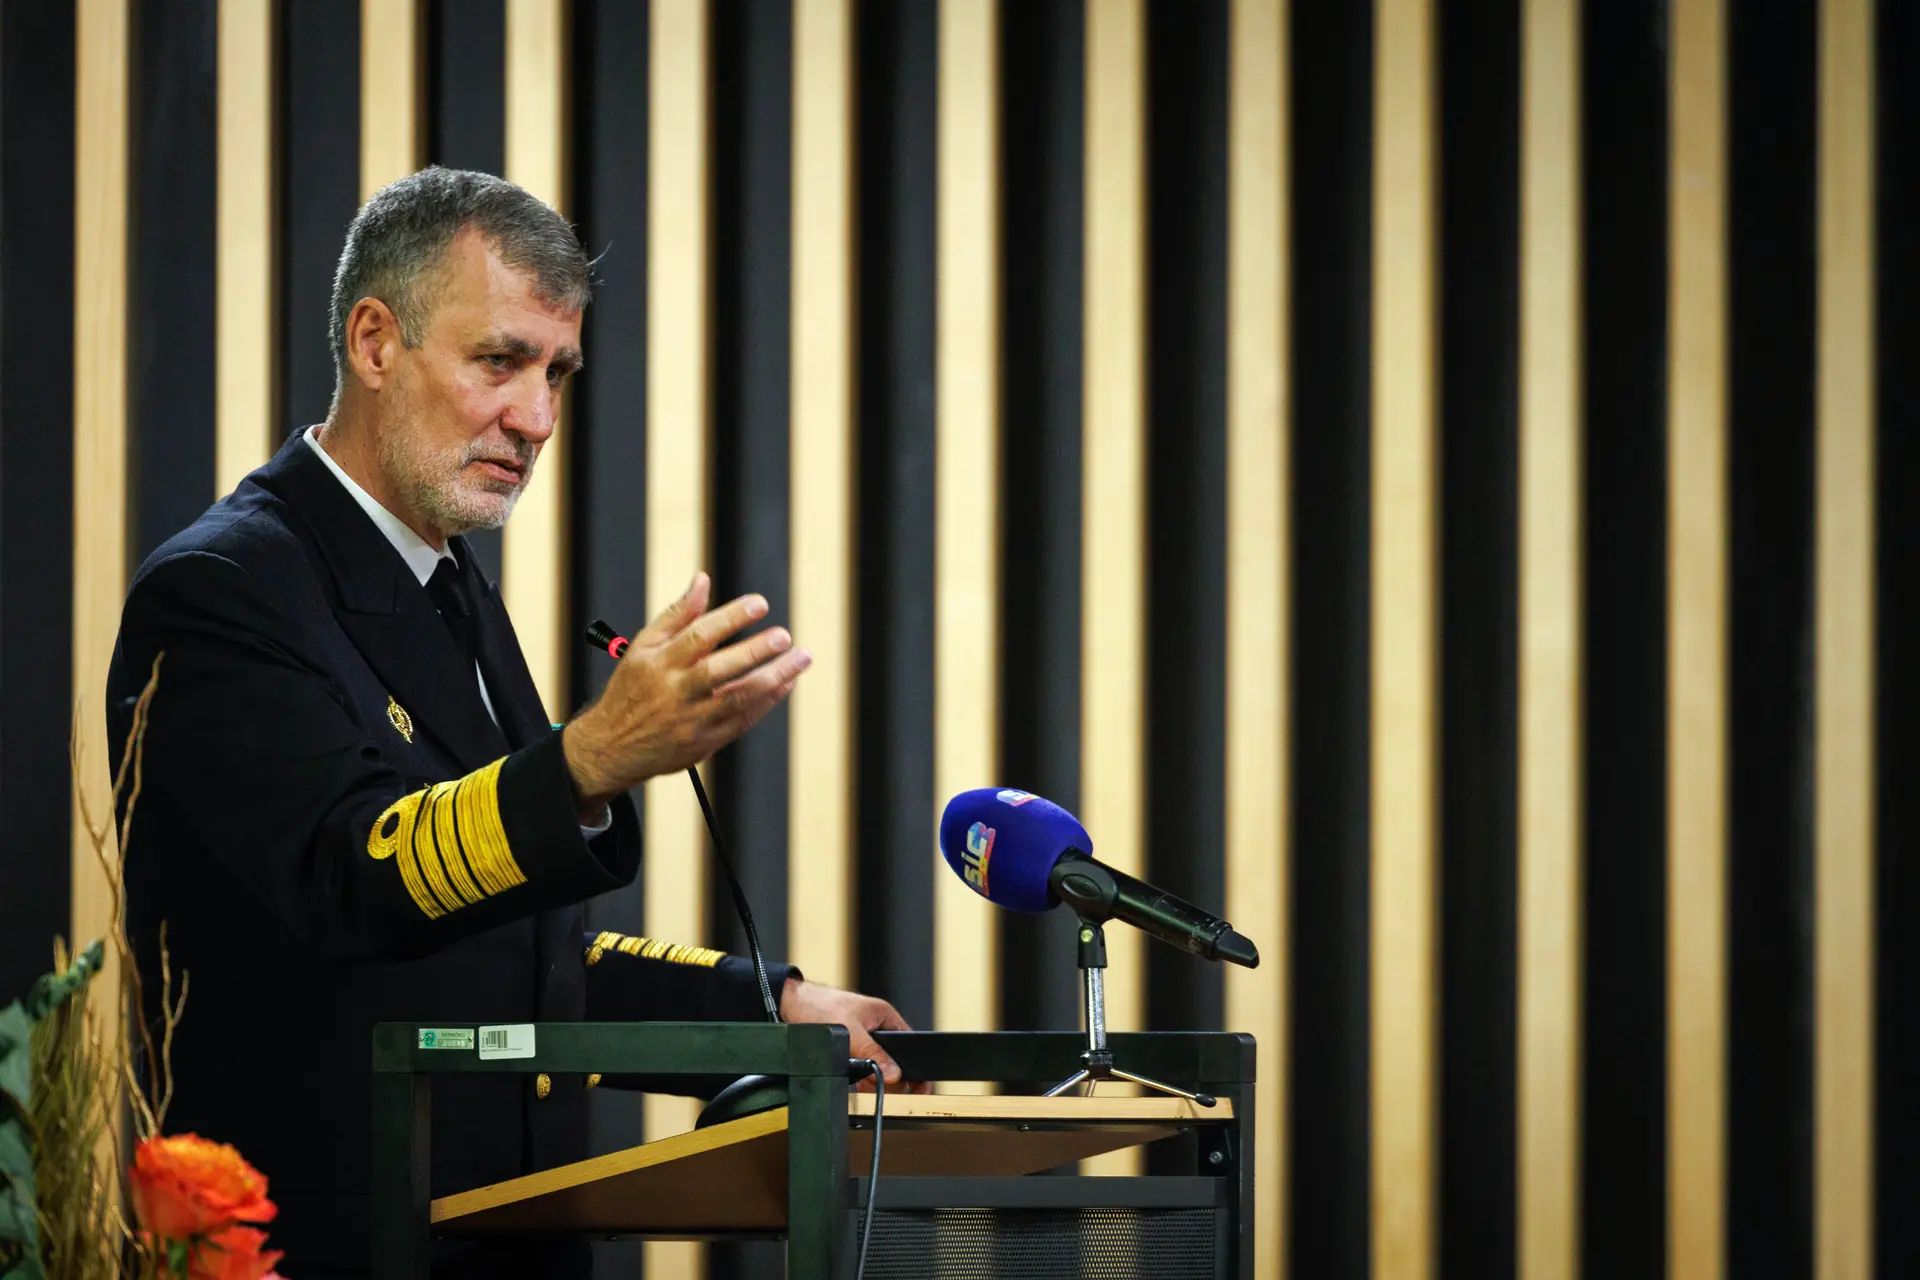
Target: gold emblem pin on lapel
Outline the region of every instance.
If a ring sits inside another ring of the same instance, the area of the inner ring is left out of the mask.
[[[411,743],[413,736],[413,722],[408,712],[390,695],[387,710],[387,715],[394,728],[400,733],[407,742]]]

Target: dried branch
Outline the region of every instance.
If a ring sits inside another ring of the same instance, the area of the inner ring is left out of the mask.
[[[171,1050],[176,1029],[183,1015],[188,992],[190,974],[183,969],[177,999],[172,996],[172,972],[170,952],[166,939],[167,924],[163,920],[159,929],[158,943],[162,977],[162,996],[163,1035],[158,1059],[160,1076],[155,1088],[159,1091],[151,1107],[154,1132],[162,1131],[174,1091],[174,1080],[171,1062]]]
[[[135,705],[131,724],[113,780],[114,808],[120,818],[116,833],[112,813],[104,817],[94,814],[80,761],[80,706],[77,702],[70,752],[82,825],[109,891],[110,918],[107,935],[120,963],[119,1008],[123,1027],[130,1018],[139,1031],[139,1048],[124,1047],[118,1075],[124,1076],[138,1134],[144,1139],[158,1133],[171,1092],[171,1066],[167,1058],[174,1030],[183,1009],[186,976],[183,971],[180,1000],[172,999],[170,958],[166,953],[162,930],[162,1041],[156,1044],[146,1011],[144,982],[126,931],[125,867],[133,820],[144,783],[144,749],[151,705],[158,685],[164,653],[155,656],[149,679]],[[148,1089],[140,1086],[143,1067]]]

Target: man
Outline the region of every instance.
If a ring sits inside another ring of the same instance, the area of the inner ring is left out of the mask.
[[[540,1020],[759,1019],[763,1008],[750,964],[703,949],[584,933],[584,900],[632,881],[641,851],[631,787],[710,757],[786,697],[810,660],[781,627],[734,639],[768,609],[752,594],[710,611],[705,575],[639,635],[598,699],[557,732],[549,725],[499,596],[461,534],[503,524],[556,426],[563,384],[578,369],[591,266],[571,228],[547,206],[500,178],[431,168],[384,188],[354,218],[337,271],[330,328],[338,381],[331,411],[145,562],[131,586],[109,678],[109,738],[118,751],[156,656],[163,654],[127,868],[130,922],[151,988],[162,921],[175,969],[191,972],[191,999],[173,1047],[174,1093],[166,1127],[231,1142],[268,1175],[282,1214],[271,1230],[298,1276],[363,1274],[368,1265],[369,1031],[382,1019],[472,1026]],[[585,1157],[587,1079],[454,1076],[435,1082],[433,1194],[441,1195]],[[784,1018],[847,1023],[855,1052],[899,1074],[867,1032],[905,1025],[886,1002],[807,983],[789,966],[773,966]],[[586,1275],[584,1244],[437,1253],[444,1274]]]

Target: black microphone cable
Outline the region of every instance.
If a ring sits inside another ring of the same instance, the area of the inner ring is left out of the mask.
[[[772,989],[752,912],[745,893],[733,868],[710,801],[696,766],[690,766],[687,770],[709,833],[715,858],[724,874],[735,910],[744,930],[768,1021],[777,1024],[782,1021]],[[626,652],[630,642],[603,620],[596,619],[586,625],[584,635],[589,645],[617,660]]]
[[[850,1065],[862,1066],[870,1070],[875,1084],[875,1096],[872,1158],[855,1280],[863,1280],[870,1242],[873,1216],[881,1170],[881,1151],[885,1087],[882,1071],[877,1061],[870,1059],[852,1059]]]

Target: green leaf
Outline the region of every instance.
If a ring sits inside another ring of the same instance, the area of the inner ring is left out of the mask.
[[[0,1274],[0,1280],[47,1280],[36,1250],[25,1253],[13,1262],[9,1268]]]
[[[10,1096],[24,1112],[31,1103],[31,1056],[30,1047],[32,1023],[17,1000],[0,1011],[0,1092]]]
[[[25,1013],[32,1021],[38,1021],[86,985],[102,965],[104,956],[103,940],[95,940],[63,973],[44,975],[34,982],[24,1002]]]
[[[34,1163],[26,1126],[15,1116],[0,1120],[0,1177],[12,1183],[22,1184],[31,1193]]]

